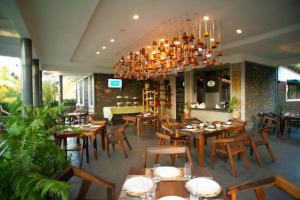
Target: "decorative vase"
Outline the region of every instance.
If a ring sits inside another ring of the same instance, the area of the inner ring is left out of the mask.
[[[232,117],[233,119],[237,119],[240,118],[240,111],[236,110],[238,111],[233,111],[232,113]]]

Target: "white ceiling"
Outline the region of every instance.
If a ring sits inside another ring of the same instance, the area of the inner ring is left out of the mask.
[[[95,72],[111,72],[113,64],[121,54],[126,53],[130,50],[136,50],[150,40],[157,39],[164,35],[160,32],[168,21],[176,19],[180,20],[197,16],[208,15],[222,22],[222,36],[225,59],[232,61],[242,59],[265,62],[265,64],[288,64],[300,62],[300,43],[294,45],[295,52],[287,52],[280,49],[282,45],[292,45],[300,41],[300,0],[213,0],[209,1],[201,0],[91,0],[18,0],[14,1],[4,0],[0,10],[0,22],[5,14],[13,21],[21,36],[26,36],[25,29],[32,40],[36,55],[44,69],[57,71],[90,73]],[[18,55],[18,39],[4,37],[0,37],[0,54]],[[140,19],[136,21],[132,19],[133,14],[140,14]],[[243,34],[238,35],[234,32],[238,28],[243,29]],[[105,50],[100,49],[104,44],[108,48]],[[109,42],[110,38],[116,39],[114,43]],[[0,23],[0,31],[4,26]],[[99,49],[100,55],[95,54]],[[25,27],[21,25],[24,21]]]

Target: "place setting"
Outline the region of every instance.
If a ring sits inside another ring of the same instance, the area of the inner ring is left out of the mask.
[[[119,199],[122,200],[128,199],[129,200],[185,200],[217,199],[223,199],[219,197],[222,191],[221,186],[214,180],[210,177],[200,177],[192,176],[191,167],[190,163],[186,162],[183,168],[181,168],[170,166],[162,166],[159,164],[154,164],[153,168],[146,168],[145,175],[133,175],[128,177],[123,186]],[[168,187],[178,187],[178,184],[175,183],[182,182],[181,187],[177,189],[184,192],[185,195],[178,196],[174,195],[163,195],[163,190],[167,189],[164,183],[168,184]]]

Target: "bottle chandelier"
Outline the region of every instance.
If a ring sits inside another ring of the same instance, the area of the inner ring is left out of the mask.
[[[131,52],[126,56],[122,56],[120,60],[114,65],[114,78],[143,80],[150,79],[154,79],[158,77],[164,77],[168,74],[173,74],[177,75],[177,73],[187,70],[191,65],[193,69],[199,66],[212,66],[217,64],[221,64],[222,51],[221,50],[221,41],[220,24],[217,24],[215,20],[210,18],[207,15],[200,19],[187,20],[179,27],[175,27],[175,31],[173,34],[167,33],[168,37],[163,38],[157,41],[153,41],[151,45],[146,46],[135,52]]]

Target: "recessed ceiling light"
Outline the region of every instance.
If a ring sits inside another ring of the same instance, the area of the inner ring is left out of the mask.
[[[209,16],[205,16],[202,18],[206,21],[210,20],[209,19]]]
[[[99,55],[101,53],[98,51],[95,53]]]
[[[111,37],[110,42],[114,42],[116,41],[112,38]]]
[[[139,15],[135,14],[134,14],[132,18],[135,20],[139,19]]]
[[[237,34],[241,34],[242,32],[242,30],[241,29],[237,29],[236,32]]]
[[[210,39],[212,42],[216,40],[213,38]]]
[[[102,46],[102,49],[106,49],[106,46]]]

